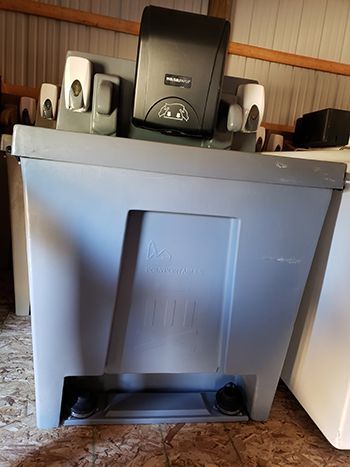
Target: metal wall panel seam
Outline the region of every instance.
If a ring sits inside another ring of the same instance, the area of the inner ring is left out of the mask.
[[[343,62],[350,63],[350,28],[346,27],[345,30],[342,47],[340,55],[340,60]],[[348,7],[347,12],[346,19],[346,23],[344,23],[348,26],[349,25],[350,17],[350,2],[347,2]]]
[[[4,74],[6,59],[5,49],[6,45],[5,39],[6,37],[6,12],[4,11],[0,11],[0,39],[1,37],[0,44],[0,75]],[[2,76],[2,79],[4,79],[4,76]]]

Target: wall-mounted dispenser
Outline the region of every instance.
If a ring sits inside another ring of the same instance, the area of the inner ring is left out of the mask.
[[[128,60],[74,51],[68,51],[63,79],[57,118],[57,129],[85,133],[91,133],[105,135],[116,135],[124,137],[129,136],[133,95],[133,80],[135,72],[135,62]],[[89,94],[92,105],[86,107],[85,111],[74,111],[70,107],[70,102],[72,91],[71,86],[75,78],[72,74],[72,65],[79,63],[89,63],[85,67],[90,69],[90,79],[93,83]]]
[[[261,152],[264,146],[265,142],[266,134],[266,130],[264,127],[260,126],[259,126],[256,133],[256,146],[255,151],[257,152]]]
[[[237,132],[241,130],[243,121],[243,117],[242,110],[241,106],[237,103],[233,103],[229,107],[227,118],[227,130],[231,132]]]
[[[269,137],[266,147],[266,152],[275,152],[282,151],[283,147],[284,140],[283,135],[271,133]]]
[[[33,125],[35,121],[36,113],[36,101],[34,98],[28,97],[21,97],[20,100],[20,120],[22,124],[31,125]]]
[[[2,134],[0,138],[0,151],[4,152],[5,153],[10,153],[11,151],[12,139],[12,135],[8,134]]]
[[[88,59],[76,56],[67,57],[64,74],[64,82],[65,104],[67,109],[76,112],[86,112],[90,105],[91,82],[92,76],[92,64]]]
[[[59,96],[59,86],[49,83],[42,83],[40,90],[39,103],[37,107],[37,111],[36,115],[35,126],[50,128],[55,128],[56,124]]]
[[[241,132],[248,133],[256,132],[262,121],[264,110],[265,102],[264,87],[259,84],[247,83],[249,84],[239,85],[237,92],[238,102],[242,109],[242,121]]]
[[[56,85],[48,83],[43,83],[41,87],[40,94],[40,100],[39,98],[40,106],[40,117],[50,120],[54,120],[56,119],[58,99],[58,93],[59,89]]]
[[[240,84],[238,87],[236,97],[236,102],[231,104],[228,112],[227,123],[227,131],[249,133],[256,133],[262,121],[265,103],[264,88],[262,85],[253,83],[248,83],[246,84]]]
[[[94,74],[93,96],[92,105],[92,114],[90,122],[91,126],[90,133],[100,134],[110,136],[115,136],[117,128],[117,116],[120,85],[120,77],[99,73]]]
[[[231,135],[231,140],[230,149],[235,150],[242,150],[248,152],[255,152],[256,148],[256,132],[262,120],[264,109],[264,87],[255,81],[241,78],[225,76],[223,83],[223,89],[220,103],[218,128],[222,135],[226,132]]]
[[[0,113],[0,127],[2,132],[11,132],[12,130],[13,125],[14,125],[19,122],[18,121],[18,107],[15,105],[10,104],[4,106]]]

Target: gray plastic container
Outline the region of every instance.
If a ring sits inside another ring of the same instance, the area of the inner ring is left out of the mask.
[[[255,420],[264,420],[268,417],[301,298],[324,220],[335,190],[343,190],[346,165],[341,164],[212,150],[20,126],[15,126],[12,153],[20,157],[24,182],[33,338],[37,425],[42,428],[59,426],[65,378],[94,377],[104,390],[112,388],[122,393],[137,392],[141,395],[123,408],[121,394],[96,416],[82,421],[66,420],[66,424],[228,420],[214,411],[213,394],[227,381],[237,381],[244,393],[248,416]],[[174,408],[175,395],[179,393],[178,412]],[[146,407],[151,399],[153,412]],[[142,394],[146,394],[142,408]]]

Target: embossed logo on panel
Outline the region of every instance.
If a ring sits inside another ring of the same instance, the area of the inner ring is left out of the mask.
[[[158,259],[166,261],[171,261],[172,257],[170,253],[166,248],[160,249],[157,247],[154,241],[150,241],[148,248],[147,259],[149,260],[154,259]]]

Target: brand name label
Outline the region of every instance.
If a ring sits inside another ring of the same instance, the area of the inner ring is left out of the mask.
[[[164,80],[164,84],[166,85],[179,87],[186,88],[191,88],[192,82],[192,78],[190,77],[178,75],[170,74],[166,74]]]

